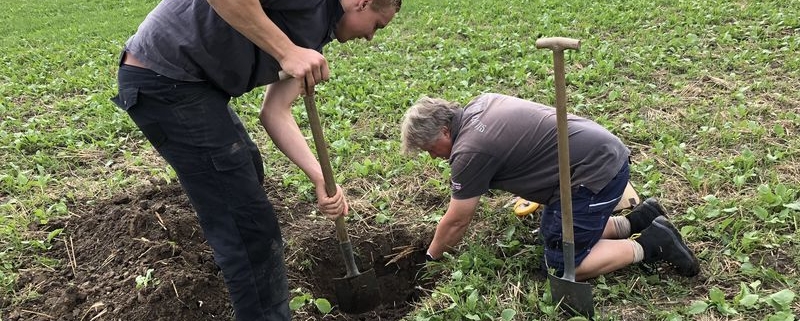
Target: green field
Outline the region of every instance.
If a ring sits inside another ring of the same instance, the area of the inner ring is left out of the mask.
[[[663,274],[649,275],[631,267],[591,281],[602,320],[798,320],[800,304],[800,137],[800,0],[733,1],[620,1],[551,0],[467,1],[406,0],[394,21],[370,42],[335,43],[325,48],[333,76],[316,91],[338,183],[355,195],[353,219],[374,225],[413,221],[433,229],[447,202],[425,207],[406,195],[420,189],[445,201],[449,196],[447,164],[424,155],[410,159],[399,154],[399,122],[405,109],[420,96],[430,95],[465,103],[482,92],[496,92],[554,105],[551,52],[533,46],[538,37],[559,36],[581,39],[581,50],[566,52],[568,108],[573,113],[598,121],[627,143],[633,154],[632,181],[641,195],[659,197],[702,263],[702,275],[692,279]],[[35,227],[72,214],[69,205],[78,200],[109,199],[156,178],[176,179],[126,115],[108,100],[116,91],[116,73],[119,50],[157,1],[43,1],[7,0],[0,17],[0,180],[0,321],[8,309],[35,295],[16,282],[19,271],[32,265],[56,269],[66,263],[52,260],[46,252],[61,236],[36,232]],[[505,207],[509,194],[488,195],[461,249],[453,258],[429,268],[442,279],[407,318],[413,320],[558,320],[544,283],[531,275],[540,249],[523,241],[527,228]],[[263,91],[259,89],[232,102],[264,154],[268,174],[299,190],[282,201],[287,204],[313,200],[313,185],[274,147],[257,120]],[[299,100],[294,110],[304,127],[304,110]]]

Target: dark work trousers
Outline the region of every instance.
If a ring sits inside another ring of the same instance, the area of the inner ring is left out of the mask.
[[[263,187],[263,163],[258,149],[246,132],[240,120],[228,105],[231,97],[205,82],[186,82],[170,79],[143,68],[121,65],[118,75],[119,94],[111,100],[126,111],[163,158],[173,167],[196,212],[205,237],[213,250],[216,263],[222,271],[238,321],[269,320],[290,320],[288,301],[288,288],[281,233],[276,215]]]

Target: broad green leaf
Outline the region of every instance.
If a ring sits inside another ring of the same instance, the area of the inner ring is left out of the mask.
[[[307,295],[300,295],[302,296],[297,296],[292,298],[290,301],[289,306],[292,311],[296,310],[300,308],[306,304],[307,298],[308,300]]]
[[[516,311],[512,309],[505,309],[501,312],[501,316],[504,321],[509,321],[513,319],[516,314]]]
[[[504,234],[505,236],[505,240],[509,240],[512,239],[515,233],[516,229],[516,227],[512,225],[513,226],[510,226],[506,229]]]
[[[768,317],[767,321],[794,321],[796,320],[795,316],[792,312],[786,311],[780,311]]]
[[[747,294],[743,296],[742,297],[738,303],[740,305],[749,308],[755,308],[758,301],[759,296],[755,294]]]
[[[319,298],[313,301],[316,307],[320,312],[324,314],[328,314],[332,309],[330,302],[327,299],[323,298]]]
[[[723,302],[724,303],[717,303],[716,306],[717,310],[724,315],[728,316],[737,314],[739,312],[736,310],[727,303]]]
[[[770,214],[768,210],[760,206],[757,206],[753,208],[753,213],[759,218],[763,220],[767,220],[769,218]]]
[[[377,224],[383,224],[389,221],[390,219],[389,217],[382,213],[377,213],[375,219]]]
[[[709,298],[711,302],[719,305],[725,303],[725,294],[720,289],[716,287],[712,287],[709,291]]]
[[[787,289],[785,289],[780,291],[769,296],[768,298],[776,304],[776,308],[779,307],[783,310],[788,309],[795,297],[795,293]]]
[[[699,301],[694,301],[689,307],[686,312],[687,314],[694,315],[699,314],[705,312],[709,305],[705,301],[701,301],[697,300]]]
[[[463,272],[460,270],[456,270],[451,274],[451,278],[454,280],[459,281],[463,279]]]
[[[467,299],[467,307],[470,309],[474,309],[476,306],[478,299],[478,290],[473,290],[470,294]]]
[[[476,314],[468,314],[464,317],[470,320],[480,320],[480,316]]]
[[[776,136],[781,137],[785,136],[786,132],[784,127],[780,124],[775,124],[773,127],[773,131],[775,132]]]
[[[800,201],[796,201],[792,203],[784,204],[783,206],[787,208],[800,211]]]

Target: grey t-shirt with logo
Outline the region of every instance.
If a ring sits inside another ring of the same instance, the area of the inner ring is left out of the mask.
[[[526,199],[542,204],[549,204],[559,198],[556,110],[552,107],[509,96],[497,94],[484,94],[477,97],[456,113],[451,123],[451,132],[453,143],[450,159],[452,196],[457,199],[466,199],[482,195],[490,189],[497,189],[507,191]],[[630,152],[620,139],[595,122],[570,114],[568,120],[572,187],[584,186],[596,193],[603,189],[628,160]]]
[[[216,13],[206,0],[163,0],[152,10],[139,27],[137,31],[126,43],[126,49],[155,72],[173,79],[185,81],[208,81],[232,96],[240,96],[256,87],[275,82],[279,79],[278,73],[281,69],[278,62],[233,28]],[[322,52],[322,47],[333,39],[334,28],[344,12],[339,0],[260,0],[262,8],[267,15],[296,45]]]

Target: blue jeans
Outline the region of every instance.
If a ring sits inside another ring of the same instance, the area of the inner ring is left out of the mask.
[[[157,74],[150,70],[121,64],[118,75],[119,94],[111,100],[128,114],[159,153],[175,170],[180,182],[196,212],[205,237],[213,250],[216,263],[222,270],[237,320],[290,320],[288,301],[288,287],[280,227],[276,215],[263,187],[264,172],[263,163],[258,149],[246,132],[240,120],[229,106],[230,96],[205,82],[186,82],[174,80]]]
[[[572,197],[573,215],[573,225],[575,248],[575,267],[579,266],[588,255],[593,247],[601,238],[605,227],[615,207],[620,200],[629,180],[629,166],[626,162],[615,177],[601,190],[596,194],[587,188],[582,186],[577,189],[573,189]],[[562,220],[560,198],[546,206],[543,210],[540,229],[544,242],[545,263],[547,268],[555,268],[557,275],[563,274],[564,260],[562,246]]]

